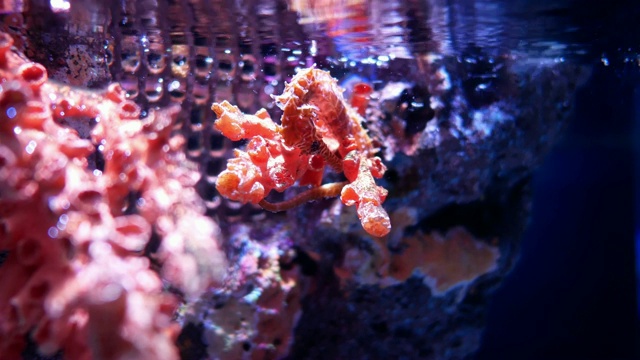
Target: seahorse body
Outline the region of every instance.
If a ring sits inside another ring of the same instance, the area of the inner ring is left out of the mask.
[[[330,166],[338,171],[342,169],[341,161],[348,152],[355,149],[368,154],[371,147],[371,141],[366,132],[361,125],[361,118],[351,107],[347,105],[342,95],[343,90],[338,86],[337,82],[328,72],[314,68],[309,68],[299,72],[286,87],[282,95],[275,97],[276,101],[283,110],[282,123],[282,135],[287,145],[298,147],[305,153],[322,155]]]

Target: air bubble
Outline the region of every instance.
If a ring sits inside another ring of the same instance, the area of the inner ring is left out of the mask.
[[[155,102],[159,101],[162,97],[164,92],[163,85],[163,79],[155,77],[148,77],[145,82],[145,94],[149,102]]]
[[[126,94],[126,98],[131,99],[135,99],[138,97],[139,93],[138,78],[134,76],[124,76],[121,81],[121,85]]]
[[[233,56],[229,53],[225,52],[225,53],[219,56],[218,63],[218,67],[217,71],[218,77],[221,80],[227,81],[232,80],[235,74],[235,62]]]
[[[263,59],[262,73],[266,82],[270,82],[275,80],[279,80],[280,76],[279,62],[277,58],[278,57],[270,56]]]
[[[241,71],[241,76],[242,80],[247,81],[251,81],[256,79],[256,60],[254,56],[250,55],[243,55],[243,56],[239,64]]]
[[[195,59],[195,75],[204,79],[208,79],[211,74],[212,69],[214,61],[210,54],[209,49],[205,47],[196,47],[195,52],[196,50]]]
[[[163,72],[166,67],[165,54],[164,55],[165,50],[163,45],[160,43],[151,43],[148,49],[145,50],[147,62],[147,67],[148,71],[152,74],[158,74]]]
[[[135,73],[138,69],[140,65],[140,49],[137,37],[133,36],[123,36],[121,44],[121,59],[122,67],[125,72]]]
[[[171,100],[175,102],[180,103],[185,100],[186,94],[186,82],[183,80],[174,80],[169,83],[168,88],[168,92]]]

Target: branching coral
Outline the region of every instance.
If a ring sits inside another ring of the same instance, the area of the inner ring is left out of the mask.
[[[382,206],[388,192],[376,184],[374,178],[381,178],[386,170],[380,159],[374,155],[376,151],[367,133],[361,125],[361,117],[345,101],[335,79],[327,72],[312,67],[299,72],[285,88],[284,93],[274,98],[283,111],[280,125],[273,122],[264,108],[253,115],[243,114],[238,108],[226,102],[212,104],[212,110],[219,116],[214,126],[231,140],[249,139],[245,150],[235,150],[235,156],[228,161],[227,169],[219,175],[216,185],[219,192],[225,197],[245,203],[259,204],[268,210],[275,211],[285,210],[316,198],[336,196],[340,193],[342,202],[348,206],[355,205],[363,227],[369,234],[378,237],[386,235],[390,229],[389,217]],[[264,200],[271,190],[282,191],[294,185],[297,181],[300,186],[309,185],[313,188],[283,204],[272,204]],[[348,182],[320,186],[326,164],[337,172],[344,172]]]
[[[161,265],[163,277],[189,297],[195,296],[208,287],[219,282],[225,267],[225,259],[217,241],[219,229],[213,221],[203,215],[204,206],[192,187],[199,178],[194,166],[187,162],[181,150],[181,138],[170,136],[175,109],[150,113],[144,121],[139,121],[140,109],[126,98],[116,83],[103,92],[83,91],[49,81],[43,66],[29,62],[12,48],[12,38],[0,33],[0,250],[9,252],[1,267],[0,296],[0,352],[4,358],[19,358],[26,334],[30,334],[45,355],[62,349],[67,359],[174,359],[178,357],[174,344],[177,327],[171,321],[177,300],[165,292],[160,277],[150,267],[150,259],[144,255],[154,232],[161,240],[156,256]],[[89,138],[82,138],[77,131],[66,126],[74,119],[95,123]],[[103,171],[90,165],[89,157],[97,148],[104,161]]]

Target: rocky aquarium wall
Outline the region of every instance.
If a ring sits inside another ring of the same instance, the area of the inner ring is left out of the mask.
[[[446,359],[471,357],[479,346],[488,300],[515,263],[531,205],[531,174],[561,134],[570,113],[574,91],[588,75],[584,68],[553,57],[534,57],[507,43],[486,43],[495,23],[453,31],[444,25],[454,17],[462,22],[474,12],[467,5],[445,6],[440,1],[330,2],[155,0],[131,1],[31,1],[2,2],[0,55],[0,359]],[[486,3],[470,1],[477,11]]]

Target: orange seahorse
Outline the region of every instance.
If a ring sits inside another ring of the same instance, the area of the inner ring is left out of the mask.
[[[300,71],[285,88],[283,94],[274,98],[283,112],[280,125],[274,124],[264,109],[254,115],[243,115],[238,109],[227,102],[213,104],[212,108],[219,117],[214,126],[226,136],[235,140],[250,139],[247,152],[236,149],[234,158],[229,160],[227,169],[220,174],[216,186],[221,195],[240,201],[256,203],[271,211],[282,211],[318,198],[340,195],[343,203],[348,206],[356,205],[357,213],[365,231],[374,236],[381,237],[390,231],[390,219],[382,205],[387,195],[387,190],[375,184],[374,178],[381,178],[386,170],[366,131],[361,125],[362,117],[346,102],[336,81],[328,72],[311,67]],[[264,200],[272,188],[281,192],[297,180],[300,185],[313,185],[311,189],[283,203],[274,204]],[[321,185],[325,163],[337,172],[344,172],[348,182]],[[284,173],[288,180],[284,183],[281,178]]]

